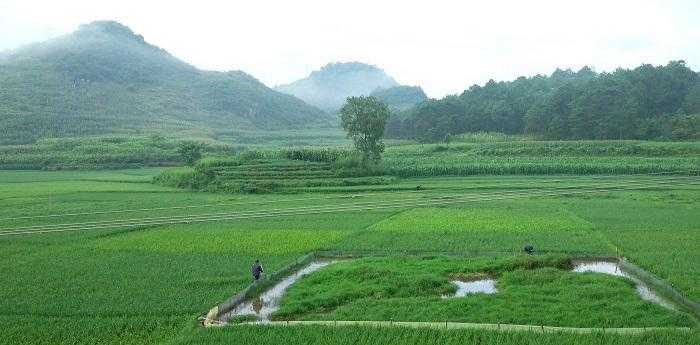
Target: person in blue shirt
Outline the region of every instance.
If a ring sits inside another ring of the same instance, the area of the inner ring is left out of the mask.
[[[263,268],[258,259],[256,259],[254,264],[253,264],[251,268],[251,272],[255,281],[259,280],[263,272]]]

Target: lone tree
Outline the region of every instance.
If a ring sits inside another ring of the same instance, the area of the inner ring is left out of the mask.
[[[372,96],[360,96],[358,97],[348,97],[345,104],[340,110],[341,116],[341,124],[347,133],[347,137],[353,139],[355,147],[363,154],[363,161],[371,160],[376,162],[381,159],[381,154],[384,150],[384,144],[381,139],[384,133],[385,125],[390,113],[388,107]]]
[[[202,151],[204,150],[206,145],[203,143],[192,141],[184,141],[180,142],[177,150],[179,154],[186,163],[188,165],[193,165],[196,161],[200,159],[202,155]]]

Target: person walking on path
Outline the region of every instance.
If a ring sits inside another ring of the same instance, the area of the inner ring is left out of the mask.
[[[263,272],[263,268],[259,261],[259,260],[256,259],[254,264],[252,265],[251,270],[252,276],[253,274],[254,281],[258,281],[259,280],[261,275]]]

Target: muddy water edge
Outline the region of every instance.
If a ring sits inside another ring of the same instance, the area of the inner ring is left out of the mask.
[[[285,291],[295,282],[302,277],[311,273],[334,262],[335,261],[314,261],[301,269],[286,277],[259,295],[250,300],[245,301],[230,311],[220,316],[219,321],[224,323],[235,317],[242,316],[250,316],[255,318],[255,321],[264,322],[269,322],[271,314],[279,309],[279,302]]]
[[[607,274],[625,278],[635,283],[635,288],[639,297],[646,301],[658,304],[670,310],[678,310],[673,303],[657,294],[648,286],[643,282],[637,278],[622,269],[618,262],[610,260],[572,260],[573,272],[581,273],[590,272]]]

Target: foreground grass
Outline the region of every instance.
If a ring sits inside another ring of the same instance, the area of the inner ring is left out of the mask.
[[[476,330],[443,330],[400,328],[380,328],[365,326],[331,327],[297,326],[240,326],[206,330],[198,330],[196,334],[175,343],[184,345],[211,344],[227,344],[233,340],[241,344],[316,344],[320,345],[331,344],[376,345],[397,344],[439,344],[444,345],[471,344],[494,345],[512,344],[533,345],[554,345],[567,344],[590,345],[620,345],[697,344],[700,338],[697,332],[660,332],[637,335],[589,334],[516,332],[499,332]]]
[[[163,344],[171,341],[176,336],[182,333],[183,325],[194,321],[189,317],[167,316],[128,316],[106,317],[87,317],[83,316],[67,317],[27,315],[1,315],[0,320],[4,326],[0,328],[0,344],[48,345],[61,344]]]

